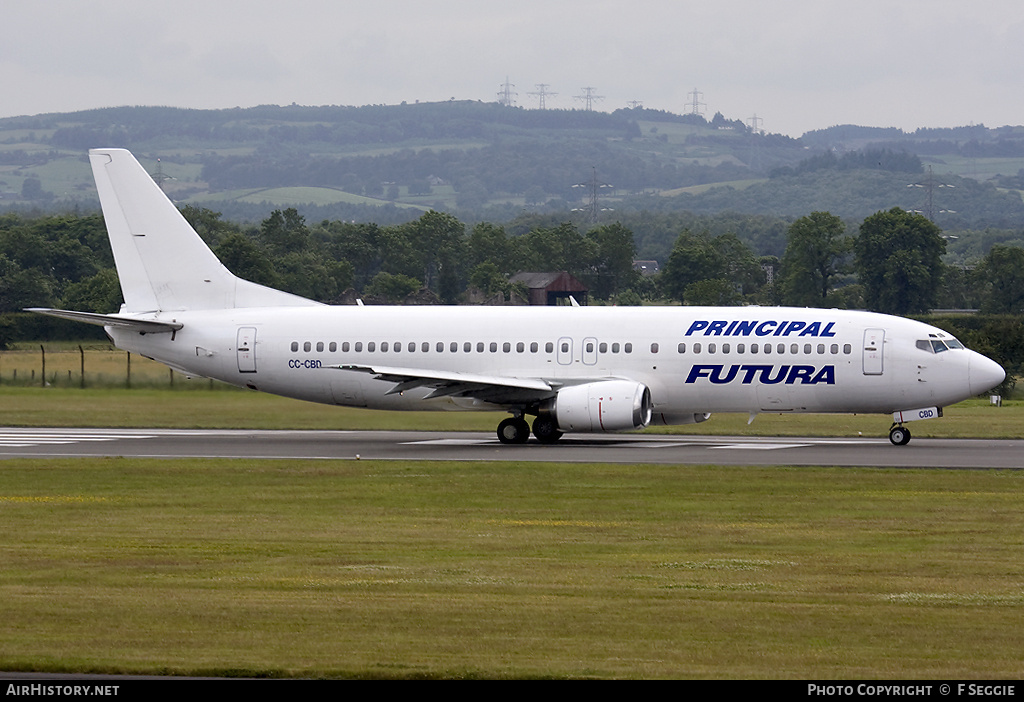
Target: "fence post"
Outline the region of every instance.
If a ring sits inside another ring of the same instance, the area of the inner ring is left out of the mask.
[[[84,352],[83,348],[80,344],[78,347],[80,352],[80,388],[84,389],[85,385],[84,358]]]
[[[126,387],[130,389],[131,385],[131,352],[127,352],[126,379]]]
[[[43,345],[40,345],[42,360],[41,386],[42,387],[46,388],[46,362],[45,349]]]

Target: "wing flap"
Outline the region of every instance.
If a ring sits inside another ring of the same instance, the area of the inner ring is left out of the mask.
[[[343,364],[327,367],[344,371],[359,372],[371,375],[376,379],[396,383],[386,394],[398,394],[418,388],[430,388],[431,392],[423,399],[451,396],[466,397],[501,404],[517,404],[535,402],[553,396],[558,389],[554,384],[541,379],[498,376],[397,367]]]

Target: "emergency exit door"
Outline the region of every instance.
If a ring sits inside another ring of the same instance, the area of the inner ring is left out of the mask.
[[[863,374],[868,375],[882,375],[884,368],[884,341],[885,331],[882,329],[866,329],[864,333],[863,344]]]
[[[242,373],[256,373],[256,355],[255,351],[256,337],[256,328],[252,327],[242,327],[238,329],[237,338],[237,346],[236,344],[238,370]]]

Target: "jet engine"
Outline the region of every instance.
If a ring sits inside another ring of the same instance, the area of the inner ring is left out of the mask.
[[[644,428],[651,422],[652,404],[649,388],[642,384],[625,380],[609,380],[567,387],[560,390],[546,409],[555,418],[559,430],[563,432],[607,432],[626,431]]]

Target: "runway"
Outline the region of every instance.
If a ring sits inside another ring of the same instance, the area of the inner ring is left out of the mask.
[[[543,445],[533,440],[524,445],[502,445],[492,433],[364,431],[293,431],[47,428],[0,428],[0,460],[18,457],[78,457],[119,456],[176,459],[185,458],[358,459],[468,461],[525,461],[748,465],[821,465],[826,466],[970,469],[1024,469],[1024,440],[929,439],[915,437],[908,446],[894,447],[886,437],[829,438],[660,435],[567,435],[554,445]]]

